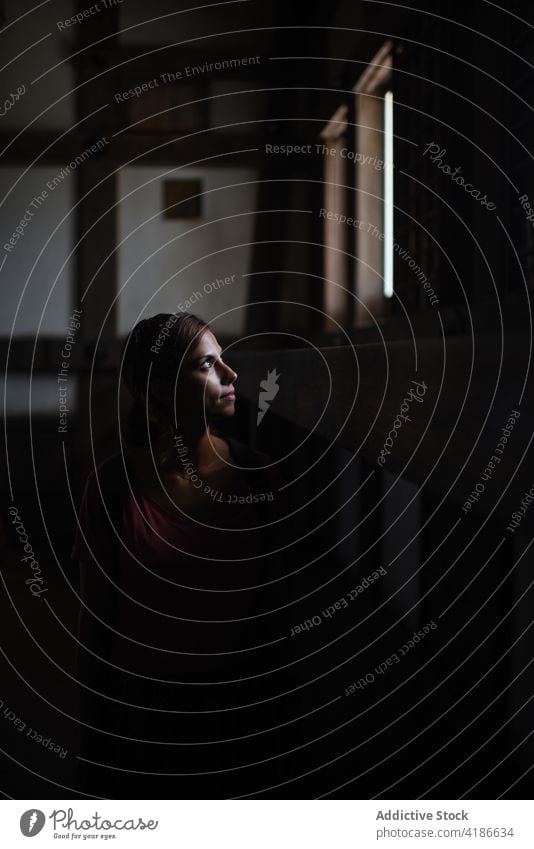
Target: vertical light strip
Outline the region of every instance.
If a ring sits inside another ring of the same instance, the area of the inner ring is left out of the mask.
[[[392,91],[386,91],[384,98],[384,254],[383,258],[384,274],[384,295],[392,298],[394,290],[393,269],[393,249],[394,245],[393,224],[394,203],[393,192],[393,95]]]

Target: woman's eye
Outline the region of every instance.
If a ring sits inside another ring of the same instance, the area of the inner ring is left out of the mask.
[[[202,368],[208,367],[208,368],[212,366],[215,361],[213,358],[207,359],[209,360],[204,361]]]

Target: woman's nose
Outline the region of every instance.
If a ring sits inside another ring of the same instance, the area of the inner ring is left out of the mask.
[[[230,382],[234,382],[237,378],[237,373],[230,368],[230,367],[225,364],[226,370],[226,372],[225,376],[229,383]]]

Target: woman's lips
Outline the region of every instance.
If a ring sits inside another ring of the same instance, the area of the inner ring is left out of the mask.
[[[220,400],[229,402],[231,401],[235,401],[236,396],[235,393],[228,393],[220,398],[222,399]]]

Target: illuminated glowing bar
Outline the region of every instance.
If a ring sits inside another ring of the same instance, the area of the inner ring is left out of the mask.
[[[387,91],[384,98],[384,295],[392,298],[394,289],[393,246],[394,246],[393,225],[394,200],[393,195],[393,95],[392,91]]]

